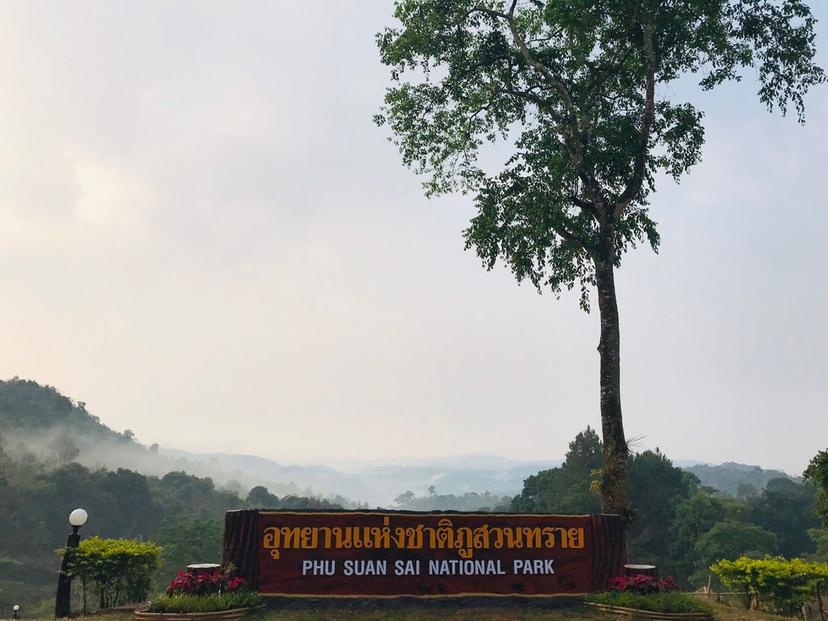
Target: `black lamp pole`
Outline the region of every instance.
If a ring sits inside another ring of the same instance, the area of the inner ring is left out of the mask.
[[[79,526],[72,526],[73,532],[68,536],[66,550],[62,562],[58,580],[55,608],[55,618],[65,618],[70,616],[70,608],[71,586],[72,578],[67,574],[70,553],[70,549],[78,547],[80,541]]]

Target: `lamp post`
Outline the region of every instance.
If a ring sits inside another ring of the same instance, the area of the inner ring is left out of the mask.
[[[19,619],[19,614],[20,606],[16,604],[12,607],[13,612],[12,619]]]
[[[79,528],[85,524],[88,518],[88,513],[83,509],[79,508],[72,511],[69,516],[69,523],[74,531],[69,535],[67,540],[66,551],[63,558],[59,575],[55,607],[55,618],[64,618],[70,616],[71,577],[67,574],[69,558],[69,549],[78,547],[80,541]]]

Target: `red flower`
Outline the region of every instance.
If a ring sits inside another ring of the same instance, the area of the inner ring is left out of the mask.
[[[608,581],[608,589],[616,591],[626,591],[630,585],[629,579],[625,576],[619,576],[614,578],[613,578]]]
[[[195,574],[180,571],[167,588],[167,595],[186,594],[205,595],[217,593],[237,591],[246,588],[247,584],[243,579],[238,577],[230,578],[219,571]]]
[[[226,591],[233,592],[246,588],[247,584],[245,580],[239,577],[234,577],[227,582],[226,587]]]
[[[678,591],[678,586],[674,579],[668,576],[658,580],[653,577],[641,574],[631,576],[618,576],[613,578],[608,581],[608,590],[615,591],[626,591],[630,590],[641,593],[654,593],[660,591]]]
[[[665,576],[660,582],[659,586],[660,590],[665,591],[678,591],[679,589],[678,585],[674,579],[670,576]]]

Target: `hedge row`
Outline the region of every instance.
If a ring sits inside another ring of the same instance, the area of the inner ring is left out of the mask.
[[[828,564],[811,562],[800,559],[787,559],[780,557],[769,557],[762,559],[741,557],[733,561],[722,560],[711,566],[711,571],[718,575],[724,585],[745,595],[745,604],[754,610],[769,609],[780,614],[789,615],[799,613],[803,605],[825,593],[828,582]]]

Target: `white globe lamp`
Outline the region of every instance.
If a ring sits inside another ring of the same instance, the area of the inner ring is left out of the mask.
[[[87,522],[88,516],[87,512],[83,508],[78,508],[69,513],[69,522],[72,527],[76,528],[80,528]]]

